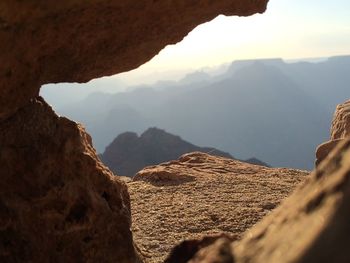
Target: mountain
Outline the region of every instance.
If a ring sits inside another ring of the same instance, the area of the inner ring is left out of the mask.
[[[100,157],[103,162],[115,173],[122,176],[133,176],[137,172],[147,166],[154,165],[168,161],[177,159],[183,154],[191,152],[201,152],[232,159],[234,158],[229,153],[223,152],[214,148],[197,146],[183,140],[178,136],[168,133],[165,131],[154,127],[147,130],[139,136],[133,132],[126,132],[121,134],[107,147],[105,151]],[[252,157],[250,161],[255,164],[268,166],[266,164]]]
[[[281,59],[267,59],[235,61],[220,75],[214,76],[201,71],[192,73],[179,81],[166,81],[150,86],[142,86],[116,94],[94,93],[79,102],[56,108],[58,112],[84,124],[91,135],[97,151],[101,153],[117,134],[129,131],[139,134],[149,127],[162,127],[172,134],[176,134],[196,145],[208,145],[233,154],[240,159],[246,159],[252,156],[265,161],[275,167],[291,167],[305,169],[312,169],[314,164],[314,151],[319,144],[327,139],[334,108],[346,98],[350,98],[350,90],[348,86],[350,79],[348,72],[350,65],[350,55],[331,58],[316,62],[286,62]],[[55,106],[55,100],[49,102]]]
[[[327,137],[330,122],[325,110],[319,102],[305,92],[292,80],[276,67],[256,62],[251,65],[242,68],[229,78],[223,80],[212,85],[188,92],[184,95],[172,97],[164,103],[162,109],[155,113],[155,126],[165,127],[170,132],[184,136],[187,140],[199,145],[210,145],[231,153],[241,159],[245,159],[253,156],[266,161],[273,166],[306,168],[310,169],[313,164],[314,151],[317,144]]]

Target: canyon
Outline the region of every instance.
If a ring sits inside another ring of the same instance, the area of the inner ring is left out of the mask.
[[[190,155],[167,165],[163,165],[164,171],[158,172],[161,168],[154,167],[139,173],[128,186],[101,163],[91,142],[91,138],[81,125],[57,115],[45,101],[38,96],[41,85],[48,83],[67,82],[85,82],[91,79],[129,70],[143,64],[155,55],[166,45],[178,42],[197,25],[210,20],[220,14],[246,16],[265,11],[268,0],[245,1],[241,0],[206,0],[198,2],[178,0],[170,1],[114,1],[100,0],[24,1],[2,0],[0,7],[0,133],[0,262],[147,262],[145,249],[157,249],[150,243],[142,243],[148,232],[141,233],[132,219],[142,215],[132,210],[139,200],[128,189],[135,187],[147,188],[144,193],[154,194],[153,184],[164,183],[164,175],[168,185],[163,186],[171,195],[171,187],[183,184],[206,184],[216,180],[216,173],[228,174],[226,181],[235,174],[225,165],[213,165],[228,162],[223,159],[197,155]],[[267,197],[271,204],[260,203],[257,196],[251,195],[263,207],[248,209],[240,219],[251,212],[256,216],[238,226],[237,239],[243,231],[265,215],[269,214],[245,233],[239,241],[233,236],[220,236],[192,241],[197,247],[188,255],[180,251],[186,246],[176,247],[165,261],[173,262],[349,262],[350,256],[347,246],[349,241],[350,165],[350,138],[344,138],[324,159],[310,176],[298,171],[299,176],[288,177],[290,170],[278,171],[287,173],[285,186],[273,188],[275,179],[271,177],[270,186],[275,193]],[[201,178],[203,169],[207,171],[206,162],[212,162],[214,174]],[[267,213],[285,197],[300,180],[304,182],[274,210]],[[177,165],[189,169],[183,174],[170,170]],[[273,173],[277,171],[251,165],[242,170],[264,169]],[[226,206],[225,216],[235,217],[233,208]],[[186,172],[196,168],[198,180]],[[237,169],[243,165],[233,160],[232,169]],[[197,158],[206,160],[196,167]],[[219,219],[214,213],[210,220]],[[248,189],[251,194],[255,189]],[[343,125],[333,127],[348,127]]]
[[[111,143],[117,135],[129,131],[140,134],[150,127],[157,127],[165,130],[199,146],[211,146],[229,153],[237,158],[244,160],[253,156],[275,167],[285,167],[312,170],[314,166],[314,152],[316,147],[328,138],[329,125],[336,105],[350,97],[350,91],[346,84],[350,82],[348,71],[350,67],[350,56],[343,56],[325,58],[317,62],[308,62],[303,60],[295,62],[285,61],[281,59],[258,59],[235,61],[229,64],[221,74],[211,75],[205,71],[191,72],[178,81],[164,81],[151,85],[143,85],[136,87],[129,87],[123,92],[118,92],[118,83],[114,84],[115,93],[103,92],[103,88],[98,91],[96,87],[94,92],[84,85],[53,85],[49,88],[44,88],[41,94],[58,114],[82,123],[92,137],[94,147],[99,153],[103,153],[107,145]],[[84,92],[93,92],[85,96]],[[71,98],[71,102],[63,98]],[[73,93],[82,94],[78,96]]]

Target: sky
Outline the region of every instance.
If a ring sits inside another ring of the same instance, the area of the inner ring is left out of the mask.
[[[120,80],[130,85],[138,85],[142,83],[150,84],[162,79],[179,79],[188,71],[209,67],[215,67],[221,64],[230,63],[235,60],[263,58],[274,58],[293,59],[325,57],[350,54],[350,0],[270,0],[266,13],[245,17],[226,17],[222,15],[207,23],[198,26],[179,43],[165,47],[160,53],[147,63],[132,71],[116,75],[108,78],[110,83],[114,79]]]
[[[132,72],[118,75],[127,81],[129,77],[146,75],[152,72],[173,71],[180,71],[186,68],[196,69],[206,67],[210,67],[240,59],[268,58],[279,57],[286,59],[308,58],[350,54],[350,0],[270,0],[266,12],[248,17],[226,17],[221,15],[215,19],[196,28],[180,43],[168,46],[150,61]]]

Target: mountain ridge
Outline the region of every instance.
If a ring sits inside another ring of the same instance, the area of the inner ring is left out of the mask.
[[[208,74],[191,73],[187,80],[191,79],[195,82],[164,82],[158,85],[145,85],[141,88],[114,94],[91,95],[89,99],[57,110],[61,114],[83,123],[92,136],[95,148],[101,153],[117,134],[127,131],[141,133],[149,127],[161,127],[197,145],[210,145],[233,154],[240,159],[246,159],[252,156],[265,161],[275,167],[291,167],[312,170],[314,162],[313,157],[315,148],[328,137],[329,126],[335,106],[350,96],[350,91],[346,83],[350,83],[350,75],[347,71],[350,66],[350,56],[341,56],[317,62],[286,62],[281,59],[265,59],[237,61],[226,67],[226,72],[220,75],[212,76],[208,82]],[[237,67],[233,71],[228,68]]]
[[[182,154],[193,152],[201,152],[212,155],[232,159],[236,159],[230,154],[211,147],[201,147],[188,142],[184,140],[179,136],[171,134],[161,129],[155,127],[151,127],[145,131],[139,136],[134,132],[125,132],[117,136],[106,148],[105,152],[100,157],[103,162],[116,174],[122,176],[132,176],[145,167],[153,165],[157,165],[164,162],[178,159]],[[251,158],[245,162],[268,167],[267,164],[255,158]]]

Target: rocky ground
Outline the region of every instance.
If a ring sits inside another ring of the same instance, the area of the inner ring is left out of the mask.
[[[133,226],[132,230],[136,244],[147,263],[162,262],[174,246],[185,239],[197,239],[203,235],[208,235],[225,232],[233,239],[239,239],[244,231],[252,226],[279,204],[310,172],[305,171],[281,168],[268,168],[196,152],[182,156],[178,161],[174,161],[146,168],[138,173],[132,182],[128,182],[131,201]]]

